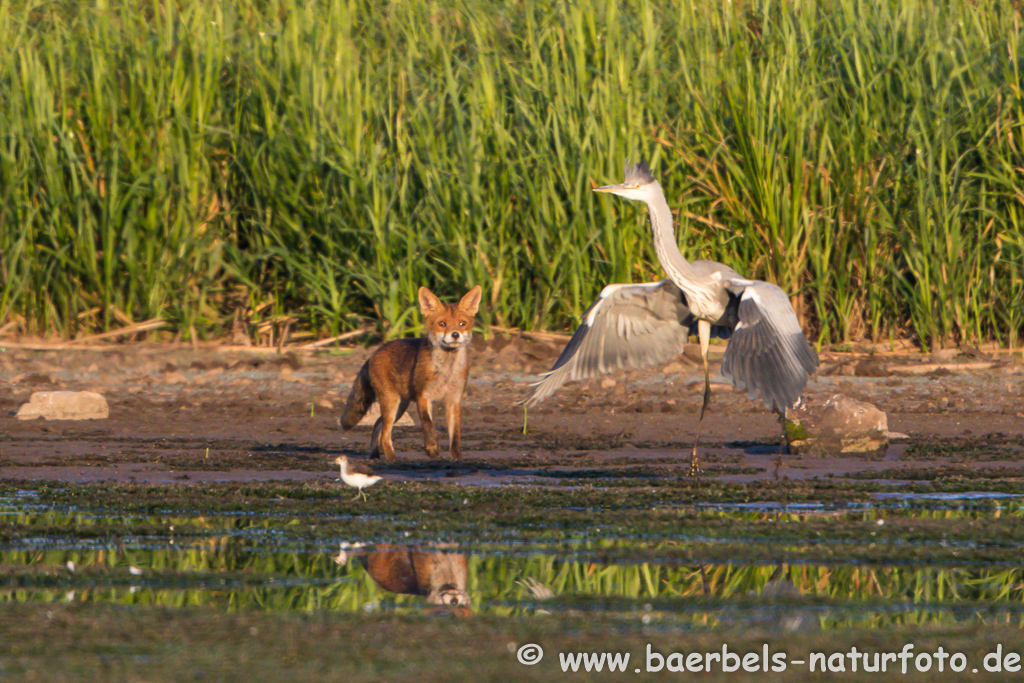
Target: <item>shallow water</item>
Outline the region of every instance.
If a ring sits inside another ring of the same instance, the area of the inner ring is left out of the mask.
[[[0,499],[0,515],[27,531],[0,545],[0,602],[71,602],[288,611],[332,610],[356,614],[380,612],[433,612],[531,616],[555,612],[597,612],[650,626],[694,628],[727,624],[757,624],[790,630],[963,621],[1024,626],[1024,570],[1010,563],[933,564],[778,562],[744,559],[744,538],[681,536],[602,537],[598,528],[543,542],[519,539],[511,529],[506,538],[478,542],[467,536],[402,543],[401,534],[385,540],[310,535],[311,528],[345,524],[341,516],[288,517],[265,514],[212,514],[172,512],[144,515],[53,509],[34,503],[32,494]],[[777,504],[699,506],[706,519],[743,520],[844,514],[883,524],[887,515],[968,522],[1024,513],[1019,501],[959,495],[956,499],[924,497],[844,507]],[[699,563],[674,558],[675,551],[693,544],[732,544],[737,553],[732,561]],[[779,543],[813,543],[782,538]]]

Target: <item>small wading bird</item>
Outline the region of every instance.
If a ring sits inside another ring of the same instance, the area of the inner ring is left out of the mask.
[[[340,466],[340,477],[343,482],[349,486],[358,489],[357,495],[352,500],[356,500],[362,497],[365,501],[366,495],[363,489],[376,483],[382,479],[380,475],[375,475],[372,469],[364,463],[351,461],[345,456],[340,456],[332,462]]]
[[[595,192],[609,193],[647,203],[657,256],[669,278],[653,283],[607,285],[583,316],[582,321],[553,367],[543,375],[525,405],[531,406],[546,398],[567,381],[585,379],[618,369],[646,367],[676,358],[691,333],[698,335],[703,363],[705,390],[690,463],[690,476],[700,473],[697,449],[701,427],[711,395],[707,352],[711,336],[730,339],[721,367],[722,374],[754,401],[759,396],[784,421],[786,410],[796,405],[809,377],[818,367],[818,356],[805,338],[787,294],[775,284],[743,278],[727,265],[705,260],[688,262],[680,252],[674,234],[672,214],[661,187],[643,160],[633,166],[626,164],[625,183],[595,188]]]

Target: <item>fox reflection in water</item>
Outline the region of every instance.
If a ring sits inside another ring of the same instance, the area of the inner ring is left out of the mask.
[[[463,616],[471,615],[471,600],[466,589],[468,572],[467,558],[465,554],[397,546],[381,545],[370,551],[346,551],[344,543],[338,556],[334,558],[336,563],[343,565],[356,555],[376,584],[388,592],[424,596],[431,605],[454,607],[456,615]]]

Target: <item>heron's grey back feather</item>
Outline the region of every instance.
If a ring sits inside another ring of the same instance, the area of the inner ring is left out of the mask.
[[[818,365],[817,354],[808,342],[800,326],[787,294],[774,284],[761,281],[748,281],[737,278],[729,283],[729,290],[739,295],[737,312],[738,320],[722,362],[721,373],[753,401],[760,395],[766,406],[782,414],[796,404],[811,374],[815,371]]]
[[[722,287],[725,288],[726,281],[735,278],[742,279],[742,276],[729,266],[715,261],[701,259],[690,262],[690,265],[693,269],[695,273],[701,275],[706,287],[720,278],[723,283]],[[717,272],[718,276],[714,276]]]
[[[550,371],[544,374],[525,403],[532,406],[549,396],[567,381],[586,379],[621,369],[637,369],[668,361],[679,355],[696,321],[690,313],[684,295],[670,279],[653,283],[608,285],[583,316],[580,325]]]

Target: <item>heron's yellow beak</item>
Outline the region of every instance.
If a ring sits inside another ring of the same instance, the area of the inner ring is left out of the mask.
[[[632,186],[625,184],[616,184],[596,188],[592,191],[602,193],[613,192],[617,190],[622,190],[631,188]]]

